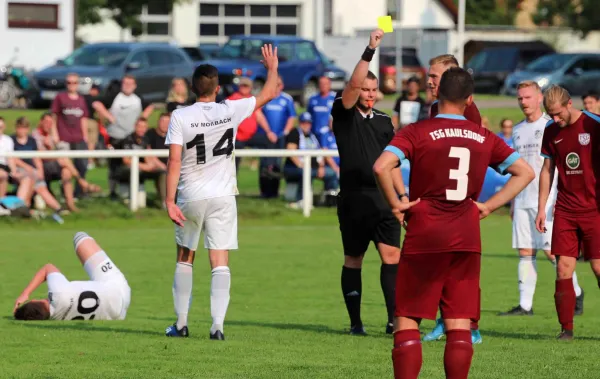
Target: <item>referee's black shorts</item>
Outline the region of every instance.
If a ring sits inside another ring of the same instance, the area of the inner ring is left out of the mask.
[[[383,197],[377,189],[368,189],[359,191],[340,192],[337,201],[337,211],[342,239],[344,254],[348,256],[358,257],[365,253],[371,241],[376,244],[380,243],[400,248],[401,226]]]

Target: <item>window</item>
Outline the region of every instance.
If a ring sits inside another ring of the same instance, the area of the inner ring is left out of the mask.
[[[276,25],[276,34],[279,35],[296,35],[296,25]]]
[[[298,60],[303,61],[313,61],[318,59],[317,55],[313,46],[312,43],[306,42],[301,42],[296,45],[296,56]]]
[[[168,6],[167,7],[167,2],[158,1],[149,1],[147,7],[147,13],[150,15],[168,15],[170,14],[170,10]]]
[[[598,59],[594,58],[586,58],[584,62],[584,67],[583,67],[586,72],[595,71],[600,71],[600,62]]]
[[[163,50],[152,50],[147,52],[148,56],[148,59],[151,66],[160,66],[172,64],[169,55]]]
[[[278,5],[276,8],[277,17],[296,17],[297,7],[298,6],[292,5]]]
[[[184,62],[185,61],[183,57],[179,54],[173,53],[169,53],[168,56],[171,64],[180,64]],[[199,60],[202,60],[202,56],[199,54],[199,50],[198,52],[199,57],[200,56]]]
[[[266,24],[252,24],[250,27],[250,34],[270,34],[270,29],[271,29],[270,25]]]
[[[146,34],[149,35],[169,35],[169,23],[167,22],[148,22],[146,25]]]
[[[271,6],[269,5],[252,5],[251,4],[250,9],[251,16],[256,17],[270,17],[271,13]]]
[[[59,4],[44,4],[20,3],[8,2],[8,27],[13,28],[51,29],[58,29],[58,20]]]
[[[219,14],[219,4],[200,4],[200,16],[218,16]]]
[[[243,17],[245,13],[245,5],[234,5],[226,4],[225,7],[225,16],[241,16]]]
[[[218,36],[219,34],[219,24],[200,24],[200,36]]]
[[[278,55],[280,58],[284,58],[286,60],[293,60],[294,56],[294,44],[292,43],[279,43],[277,47],[278,51]]]
[[[133,56],[130,61],[130,63],[139,63],[140,65],[139,69],[148,67],[149,65],[148,57],[146,52],[140,51],[142,52],[136,52]]]
[[[245,34],[245,28],[244,24],[225,24],[225,35],[228,36],[236,35],[241,34]]]
[[[119,47],[110,47],[95,45],[86,45],[76,50],[63,60],[63,64],[66,66],[117,66],[123,63],[123,62],[130,52],[129,48]]]

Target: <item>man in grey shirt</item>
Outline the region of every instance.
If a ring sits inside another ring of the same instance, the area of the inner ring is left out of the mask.
[[[103,98],[93,102],[92,106],[100,116],[107,121],[107,132],[109,136],[108,146],[120,146],[125,138],[133,133],[137,119],[141,117],[148,119],[154,109],[152,105],[148,103],[139,95],[135,93],[137,87],[135,78],[130,75],[126,75],[122,78],[120,91],[117,87],[109,88],[106,94]],[[109,159],[109,182],[111,197],[116,198],[116,182],[114,176],[115,168],[119,166],[121,159]]]

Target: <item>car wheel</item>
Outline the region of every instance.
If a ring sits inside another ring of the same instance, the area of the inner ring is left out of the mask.
[[[304,107],[308,104],[309,99],[314,95],[318,93],[318,85],[316,81],[314,80],[309,80],[304,87],[301,100]]]

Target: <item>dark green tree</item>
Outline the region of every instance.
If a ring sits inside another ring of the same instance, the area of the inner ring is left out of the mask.
[[[600,8],[597,0],[540,0],[538,7],[538,11],[533,18],[535,23],[542,26],[560,26],[569,27],[577,31],[584,37],[590,32],[596,30],[600,29],[600,24],[597,23],[600,18]]]

